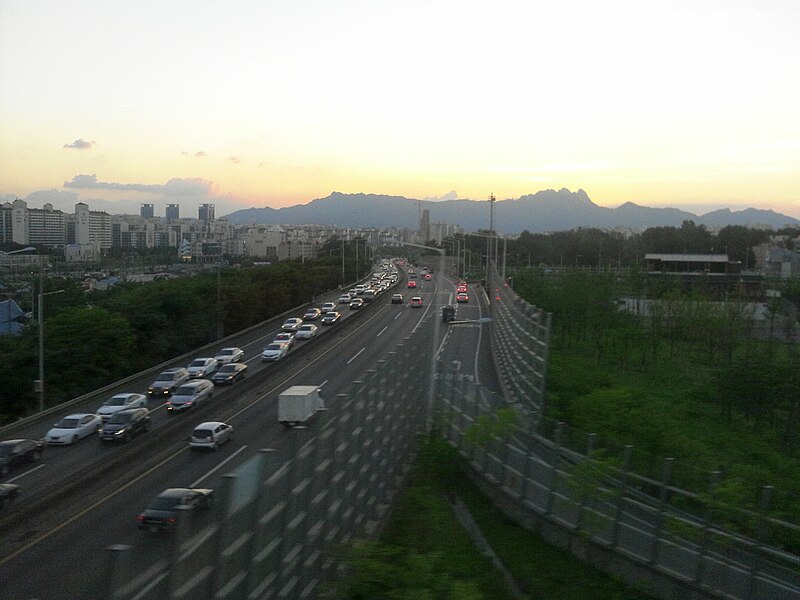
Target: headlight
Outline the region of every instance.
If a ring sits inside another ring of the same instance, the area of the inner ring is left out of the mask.
[[[126,432],[125,431],[124,429],[120,429],[113,434],[116,435],[122,435]]]

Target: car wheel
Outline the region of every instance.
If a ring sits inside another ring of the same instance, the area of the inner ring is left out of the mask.
[[[219,447],[217,442],[214,442],[212,445],[212,449],[213,451],[217,451]]]
[[[71,441],[72,445],[73,444],[77,443],[78,439],[78,435],[74,435]]]
[[[123,439],[124,443],[129,443],[131,440],[131,434],[130,432],[126,432]]]
[[[31,454],[30,458],[30,462],[38,462],[41,456],[41,451],[37,450]]]

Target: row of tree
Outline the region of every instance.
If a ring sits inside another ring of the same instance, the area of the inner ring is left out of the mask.
[[[727,254],[732,261],[739,261],[744,269],[754,268],[755,260],[752,248],[775,237],[778,244],[793,248],[800,243],[800,228],[788,228],[777,231],[727,225],[714,234],[703,225],[698,225],[691,221],[685,221],[681,227],[653,227],[636,234],[626,235],[620,232],[588,228],[549,233],[532,233],[525,231],[516,239],[506,240],[506,254],[509,265],[547,265],[553,267],[567,267],[572,266],[602,268],[613,267],[628,267],[642,261],[646,253],[662,253]],[[486,252],[488,230],[475,235],[465,234],[446,239],[442,244],[451,254],[454,248],[465,247],[479,257]],[[503,246],[498,249],[502,256]]]
[[[346,252],[345,257],[332,255],[314,260],[295,260],[248,268],[225,268],[176,279],[159,280],[149,283],[122,283],[103,291],[85,292],[77,280],[66,278],[46,278],[44,291],[64,290],[46,298],[44,346],[46,405],[54,405],[212,342],[222,332],[227,335],[309,302],[320,295],[369,273],[370,263],[362,258],[358,263]],[[39,405],[33,383],[38,377],[38,329],[35,321],[18,336],[4,336],[0,344],[0,425],[31,413]]]

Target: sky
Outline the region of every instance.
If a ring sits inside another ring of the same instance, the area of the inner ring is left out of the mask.
[[[800,3],[796,0],[673,0],[666,2],[571,0],[458,0],[285,0],[136,0],[0,0],[0,201],[21,197],[36,209],[46,201],[66,210],[79,200],[109,212],[138,212],[139,203],[151,201],[162,216],[166,203],[179,203],[185,216],[200,203],[215,202],[217,215],[252,206],[280,207],[309,202],[332,192],[388,194],[420,199],[507,199],[547,189],[584,189],[596,204],[613,207],[629,201],[648,206],[673,206],[701,214],[720,207],[772,209],[800,219]]]

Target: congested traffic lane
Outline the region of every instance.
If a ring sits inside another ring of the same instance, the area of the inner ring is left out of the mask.
[[[85,508],[59,523],[49,525],[51,534],[46,533],[47,524],[40,529],[32,523],[32,530],[3,545],[0,569],[9,574],[9,579],[3,578],[8,590],[18,590],[20,595],[11,597],[53,597],[54,582],[61,579],[75,586],[76,594],[67,593],[66,597],[81,597],[79,590],[95,589],[100,564],[87,568],[87,555],[94,561],[101,561],[104,547],[110,543],[131,543],[138,547],[142,539],[142,533],[135,530],[135,514],[153,497],[166,487],[190,485],[199,481],[205,486],[213,487],[224,472],[228,472],[264,445],[276,447],[285,442],[289,433],[277,424],[276,394],[289,385],[314,383],[322,386],[333,415],[338,401],[336,394],[345,392],[352,381],[360,376],[365,368],[371,368],[411,331],[421,316],[417,310],[388,304],[388,296],[383,295],[377,310],[364,315],[366,321],[340,338],[332,336],[330,345],[318,346],[295,363],[295,368],[284,378],[265,378],[262,384],[245,394],[229,396],[224,403],[217,403],[220,420],[228,419],[236,430],[235,442],[222,447],[219,452],[204,454],[189,452],[182,443],[156,468],[131,481],[126,481],[123,473],[113,492],[84,503]],[[141,557],[137,556],[134,564],[143,568],[159,560],[158,547],[167,552],[168,545],[148,543]],[[47,578],[32,577],[25,566],[44,562],[58,563],[58,568],[47,574]],[[58,551],[78,539],[82,552],[74,559],[65,560]],[[208,471],[207,467],[224,460],[229,461],[205,478],[201,479]],[[367,349],[353,359],[360,346]],[[108,532],[118,532],[121,537],[109,537]],[[326,417],[323,412],[318,423]],[[64,597],[63,588],[58,592]]]
[[[13,478],[5,480],[22,486],[26,502],[30,502],[47,492],[57,492],[61,483],[78,477],[98,461],[109,461],[126,449],[124,444],[101,444],[94,435],[70,446],[48,446],[38,464],[14,473]],[[244,363],[248,365],[248,377],[252,377],[265,369],[274,368],[273,363],[261,363],[261,351],[280,330],[282,319],[220,342],[215,348],[199,352],[190,358],[168,364],[163,367],[185,366],[198,356],[213,356],[220,347],[239,346],[245,351]],[[94,413],[105,399],[116,393],[138,391],[143,393],[154,378],[153,374],[139,378],[102,396],[87,400],[66,410],[62,414],[85,413]],[[167,414],[167,398],[156,396],[148,399],[151,419],[150,432],[140,437],[152,435],[163,425],[183,416]],[[13,431],[13,437],[40,439],[50,427],[49,424],[33,424]],[[221,386],[215,391],[216,401],[236,392],[236,386]],[[319,337],[334,335],[341,323],[320,328]],[[318,299],[320,303],[338,300],[339,293],[332,293]],[[310,341],[298,339],[290,352],[297,352]],[[342,321],[356,316],[358,311],[342,310]],[[142,444],[142,439],[134,438],[130,444]],[[298,316],[302,316],[304,310],[297,310]]]

